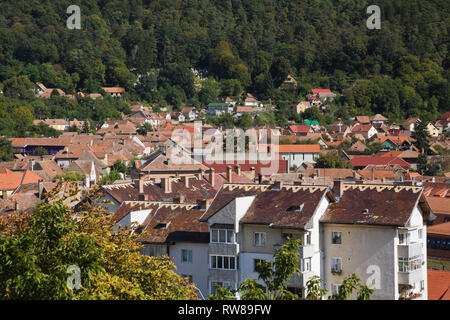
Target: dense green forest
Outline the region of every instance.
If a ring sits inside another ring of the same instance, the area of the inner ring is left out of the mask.
[[[249,91],[264,101],[270,100],[278,108],[274,114],[266,114],[267,121],[282,124],[290,119],[299,120],[300,116],[293,114],[290,105],[301,100],[314,87],[329,88],[340,94],[325,114],[314,110],[304,116],[319,118],[327,124],[337,118],[346,119],[357,114],[381,113],[397,121],[413,115],[432,121],[449,108],[449,52],[450,2],[445,0],[380,0],[376,3],[381,9],[381,29],[368,30],[366,9],[373,2],[362,0],[81,0],[77,3],[81,9],[81,30],[69,30],[65,24],[69,16],[65,11],[74,1],[58,0],[2,0],[0,6],[0,81],[4,95],[0,100],[0,135],[21,135],[29,131],[30,119],[42,117],[72,117],[101,121],[108,117],[115,118],[128,111],[131,103],[139,101],[159,106],[170,106],[178,110],[184,105],[204,106],[220,95],[238,96]],[[100,86],[123,86],[128,91],[123,99],[95,101],[88,99],[73,100],[57,97],[43,101],[28,95],[30,86],[39,81],[49,87],[62,89],[68,93],[79,91],[98,92]],[[298,81],[298,89],[283,89],[279,86],[289,73]]]

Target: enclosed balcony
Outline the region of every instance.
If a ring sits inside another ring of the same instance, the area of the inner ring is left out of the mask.
[[[406,244],[402,244],[398,245],[398,257],[409,258],[422,255],[423,255],[424,245],[424,243],[420,242],[416,242],[414,243]]]

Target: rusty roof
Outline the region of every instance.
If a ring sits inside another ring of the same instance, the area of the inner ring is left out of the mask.
[[[255,198],[247,212],[241,220],[242,223],[255,224],[266,224],[275,228],[283,228],[304,229],[314,213],[320,201],[326,193],[331,199],[332,196],[328,188],[324,186],[305,186],[287,185],[277,189],[272,186],[268,185],[225,184],[218,193],[211,205],[201,218],[201,221],[206,221],[216,213],[236,198],[254,196]]]
[[[171,182],[171,192],[165,193],[160,183],[153,181],[144,181],[144,194],[148,195],[149,201],[168,201],[181,196],[185,197],[186,202],[193,202],[195,203],[200,200],[212,199],[216,193],[216,191],[213,186],[203,179],[200,180],[195,177],[191,177],[189,180],[189,188],[182,182],[180,178],[170,178]],[[119,202],[130,201],[136,201],[139,197],[139,191],[133,183],[124,183],[122,184],[103,185],[103,188],[106,192]]]
[[[323,216],[320,221],[327,223],[351,224],[385,225],[390,226],[405,226],[408,221],[417,202],[426,212],[429,211],[423,195],[421,187],[384,185],[356,185],[345,184],[342,196],[338,202],[331,204]],[[368,209],[369,213],[364,211]]]
[[[179,204],[161,203],[153,216],[147,218],[144,222],[142,231],[148,231],[150,235],[141,239],[142,242],[149,243],[171,243],[180,242],[209,243],[210,237],[207,223],[199,221],[200,216],[205,212],[199,209],[193,204]]]

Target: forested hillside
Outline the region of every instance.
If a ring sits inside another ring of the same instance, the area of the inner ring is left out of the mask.
[[[142,101],[163,106],[168,105],[178,108],[186,104],[200,106],[213,101],[219,95],[239,96],[243,92],[251,92],[264,101],[270,99],[278,108],[281,121],[296,117],[289,111],[289,106],[303,97],[313,87],[329,88],[341,94],[325,116],[327,120],[354,115],[381,113],[397,121],[413,115],[432,120],[449,108],[449,54],[450,1],[444,0],[378,0],[382,13],[380,30],[368,30],[366,9],[374,1],[356,0],[82,0],[75,3],[81,7],[82,30],[69,30],[66,25],[68,6],[75,4],[70,0],[3,0],[0,4],[0,78],[4,94],[0,99],[0,134],[17,135],[16,119],[9,115],[20,109],[24,119],[50,116],[88,118],[98,121],[108,117],[117,117],[128,108],[126,101]],[[42,102],[22,92],[38,80],[48,87],[64,89],[67,93],[79,91],[98,92],[100,86],[124,86],[127,91],[124,101],[70,101],[57,97]],[[278,87],[289,73],[300,83],[298,90],[283,90]],[[190,68],[200,71],[205,80],[199,84]]]

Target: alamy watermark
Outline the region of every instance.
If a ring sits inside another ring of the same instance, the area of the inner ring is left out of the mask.
[[[75,265],[70,265],[65,272],[71,275],[67,278],[67,287],[72,290],[76,289],[77,290],[81,288],[81,271],[79,267]]]
[[[68,29],[73,30],[80,30],[81,28],[81,10],[79,6],[75,5],[72,5],[68,7],[66,13],[72,15],[68,17],[66,24]]]
[[[366,13],[372,15],[367,19],[366,24],[367,28],[371,30],[376,29],[381,29],[381,10],[379,6],[375,5],[370,5],[367,9]]]

